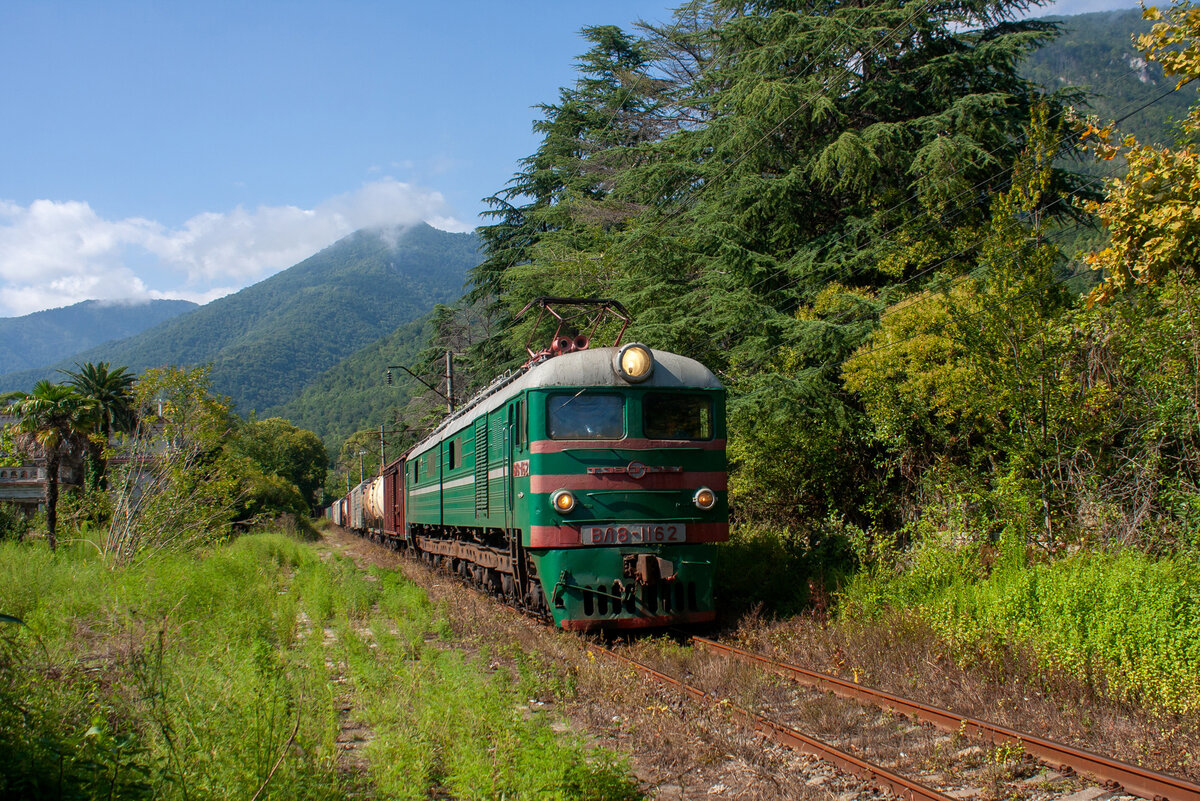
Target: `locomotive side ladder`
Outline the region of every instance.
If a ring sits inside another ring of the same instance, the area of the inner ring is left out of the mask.
[[[487,517],[489,513],[488,452],[488,435],[487,414],[476,419],[474,426],[474,450],[475,454],[474,473],[474,489],[475,517]]]

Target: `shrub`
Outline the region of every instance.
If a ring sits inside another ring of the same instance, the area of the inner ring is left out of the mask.
[[[876,571],[859,575],[844,592],[842,611],[847,616],[878,617],[888,608],[914,610],[947,640],[963,648],[1019,644],[1029,648],[1047,664],[1060,667],[1083,679],[1102,677],[1109,692],[1121,698],[1173,711],[1200,711],[1200,580],[1200,563],[1194,555],[1180,554],[1156,559],[1134,550],[1114,552],[1086,551],[1034,564],[1027,563],[1022,540],[1014,536],[1002,540],[999,549],[988,546],[953,548],[930,539],[913,549],[909,566],[901,572]]]

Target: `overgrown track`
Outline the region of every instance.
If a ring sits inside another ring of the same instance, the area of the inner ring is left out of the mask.
[[[737,706],[601,645],[593,641],[585,646],[590,653],[599,652],[614,660],[625,664],[647,676],[679,690],[693,699],[719,706],[737,722],[784,746],[812,755],[847,773],[858,777],[898,797],[910,801],[954,801],[949,797],[934,789],[907,778],[781,723]],[[465,588],[474,589],[542,624],[547,622],[545,617],[514,605],[441,566],[413,558],[407,551],[400,549],[399,553],[414,563],[420,561],[425,570],[435,570],[457,576]],[[382,547],[390,546],[372,538],[367,539]],[[714,645],[715,641],[703,640]]]
[[[702,637],[691,637],[690,642],[714,652],[752,663],[797,682],[846,698],[875,705],[933,725],[943,730],[970,735],[995,745],[1006,743],[1019,744],[1025,752],[1060,770],[1069,769],[1114,789],[1156,801],[1200,801],[1200,785],[1059,743],[976,719],[963,717],[948,711],[828,675],[778,661]],[[687,688],[687,692],[704,695],[702,691]]]
[[[816,756],[847,772],[860,777],[904,799],[932,801],[952,801],[949,797],[931,788],[906,778],[780,723],[712,696],[704,691],[605,647],[593,644],[587,648],[628,665],[644,675],[676,688],[692,698],[712,704],[718,704],[735,719],[781,744]]]
[[[1200,786],[1192,782],[977,719],[960,716],[955,713],[829,675],[779,661],[703,637],[676,631],[678,641],[720,656],[750,664],[804,686],[930,724],[939,729],[960,736],[971,737],[996,746],[1012,745],[1061,773],[1075,773],[1104,785],[1111,797],[1121,793],[1158,801],[1200,801]],[[588,651],[600,653],[686,695],[724,710],[733,720],[783,745],[817,757],[845,772],[864,779],[900,798],[951,801],[945,794],[755,712],[733,705],[730,701],[653,668],[592,640],[584,645]],[[477,590],[542,624],[545,620],[492,594],[457,575],[463,587]],[[444,568],[422,563],[426,569],[455,575]],[[420,561],[401,551],[414,565]],[[387,544],[365,538],[386,549]]]

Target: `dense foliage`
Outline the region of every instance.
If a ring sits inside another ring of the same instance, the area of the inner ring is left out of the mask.
[[[859,574],[845,592],[846,611],[858,617],[883,617],[898,609],[911,609],[922,617],[967,661],[995,658],[1003,648],[1016,646],[1032,651],[1042,666],[1090,679],[1116,697],[1147,706],[1193,713],[1200,709],[1200,618],[1193,613],[1200,605],[1200,589],[1194,580],[1200,567],[1193,553],[1156,559],[1132,550],[1113,554],[1084,550],[1058,562],[1028,564],[1019,541],[989,552],[986,564],[973,549],[949,549],[933,538],[912,552],[902,570],[882,569]]]
[[[153,368],[135,380],[126,368],[90,363],[78,365],[69,385],[39,382],[31,392],[11,393],[4,398],[11,421],[3,427],[4,458],[14,461],[45,460],[47,477],[45,526],[51,548],[55,548],[59,511],[59,463],[71,458],[84,464],[83,485],[63,498],[72,537],[105,532],[97,547],[114,565],[146,558],[164,550],[184,550],[224,539],[233,531],[286,515],[302,521],[320,507],[329,456],[317,435],[278,418],[244,421],[232,413],[228,399],[213,394],[207,368]],[[12,509],[0,511],[0,535],[21,538],[36,525]]]
[[[322,500],[320,492],[324,482],[328,458],[325,447],[314,432],[297,427],[285,419],[275,417],[262,420],[252,420],[239,427],[225,449],[231,456],[245,458],[255,471],[297,489],[304,505],[297,511],[302,514],[318,511]]]
[[[14,392],[4,396],[4,414],[13,421],[8,425],[14,443],[21,452],[34,455],[44,460],[46,490],[45,497],[47,535],[51,551],[56,547],[57,511],[60,477],[59,467],[65,457],[81,453],[86,447],[87,438],[98,419],[96,404],[90,399],[76,392],[71,387],[42,380],[38,382],[30,392]]]

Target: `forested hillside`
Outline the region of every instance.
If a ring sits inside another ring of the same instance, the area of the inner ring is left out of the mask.
[[[0,374],[41,367],[55,363],[73,354],[102,343],[127,337],[196,308],[196,304],[182,300],[153,300],[141,302],[124,302],[86,301],[67,307],[45,310],[20,317],[0,319]]]
[[[476,240],[472,235],[446,233],[423,224],[393,235],[374,231],[358,231],[308,259],[257,284],[125,340],[85,351],[64,362],[104,360],[139,370],[151,366],[212,364],[211,380],[216,391],[231,396],[241,414],[272,408],[297,396],[311,380],[363,346],[391,333],[396,327],[424,315],[438,303],[452,301],[461,294],[467,270],[478,261]],[[14,373],[0,378],[0,389],[25,389],[51,371]]]
[[[400,325],[390,334],[356,352],[312,380],[300,395],[269,411],[268,415],[283,417],[321,437],[330,453],[336,455],[343,440],[356,431],[385,424],[391,429],[413,395],[423,388],[399,370],[391,387],[386,384],[386,368],[392,365],[413,366],[427,336],[427,317]]]
[[[1180,133],[1176,124],[1184,118],[1198,94],[1193,86],[1149,103],[1174,86],[1175,81],[1164,78],[1160,64],[1148,62],[1132,41],[1132,36],[1150,32],[1151,22],[1143,19],[1138,8],[1044,19],[1061,26],[1063,33],[1056,41],[1030,54],[1021,69],[1023,76],[1050,90],[1078,87],[1087,91],[1085,102],[1078,104],[1081,110],[1107,121],[1129,116],[1122,127],[1147,142],[1172,145]]]

